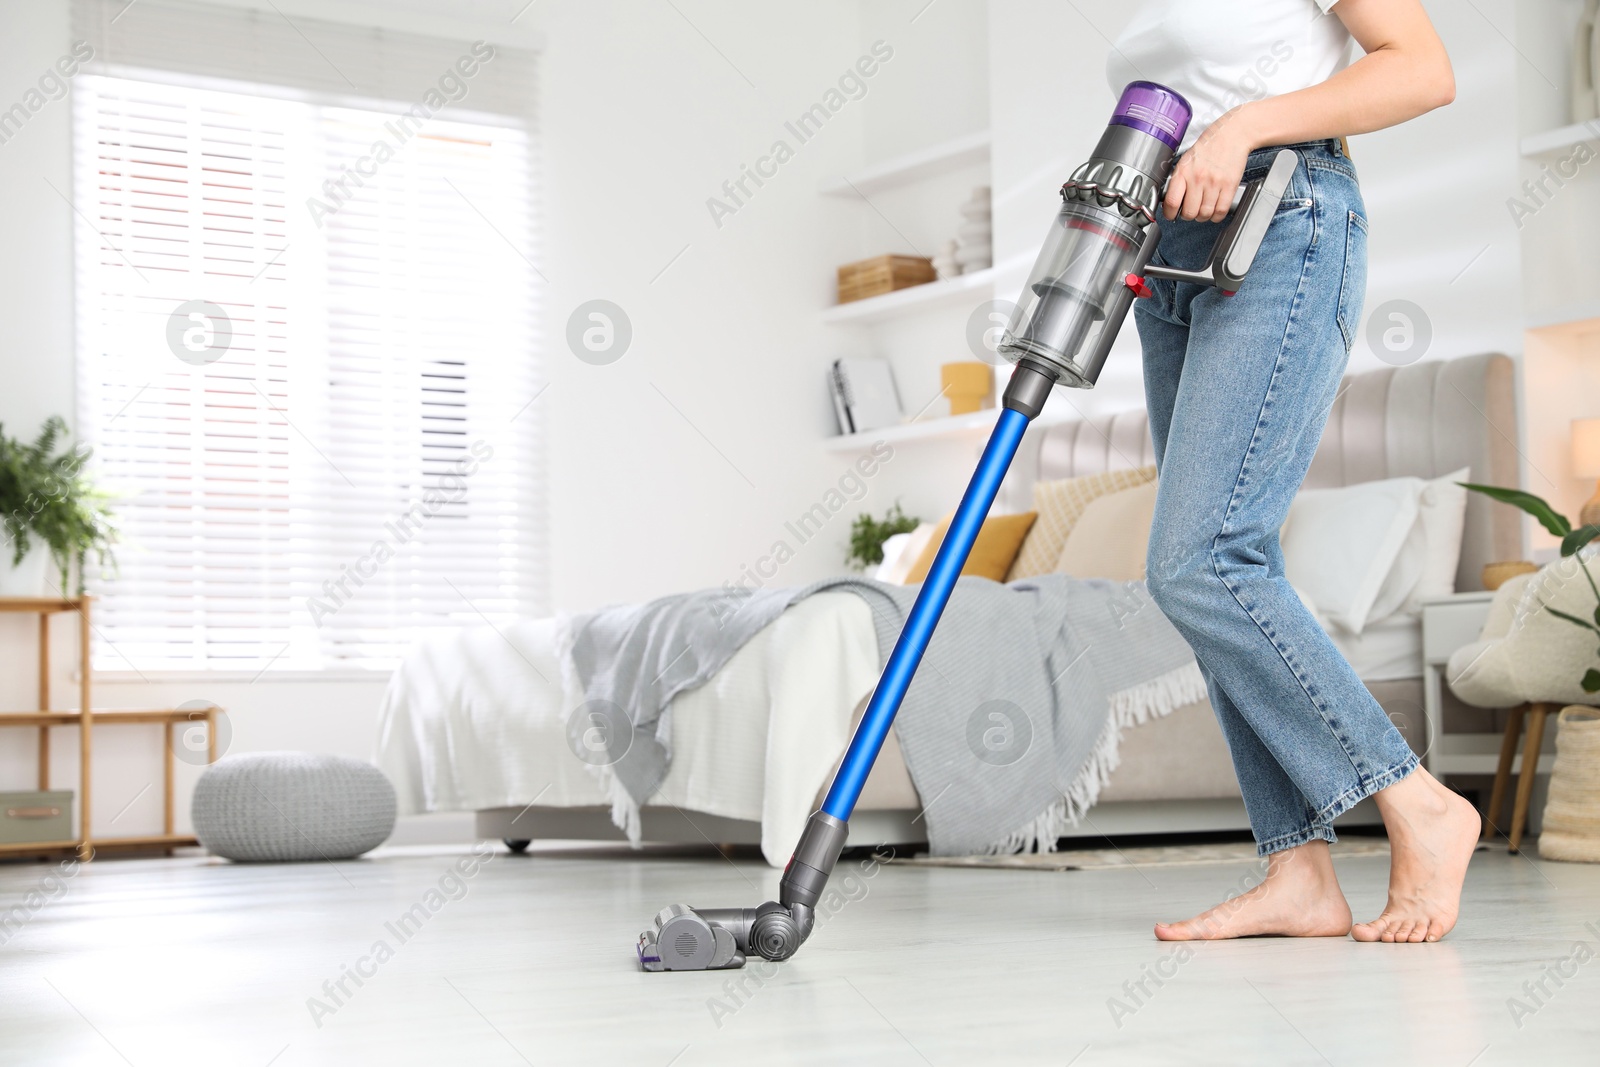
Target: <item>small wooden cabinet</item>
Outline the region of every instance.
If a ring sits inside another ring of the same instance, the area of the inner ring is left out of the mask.
[[[208,763],[215,760],[216,717],[220,710],[215,704],[202,709],[94,709],[89,651],[92,633],[92,596],[65,598],[30,598],[0,597],[0,613],[31,614],[38,616],[39,689],[37,711],[0,711],[0,727],[34,728],[38,733],[37,789],[50,790],[50,727],[74,725],[79,728],[79,787],[77,791],[77,837],[58,841],[0,844],[0,856],[75,851],[81,860],[88,860],[99,850],[123,848],[172,848],[199,843],[193,836],[174,833],[175,769],[174,726],[205,722],[208,742]],[[91,833],[90,817],[93,777],[93,744],[98,727],[129,724],[162,724],[164,733],[163,772],[164,793],[163,832],[159,834],[95,839]],[[49,622],[52,614],[76,614],[80,662],[78,711],[51,709]]]

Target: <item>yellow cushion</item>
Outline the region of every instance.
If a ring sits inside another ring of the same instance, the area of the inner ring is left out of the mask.
[[[1145,576],[1145,560],[1158,484],[1150,483],[1100,496],[1085,507],[1063,545],[1054,571],[1080,578],[1104,578],[1122,581],[1142,580]]]
[[[1037,516],[1033,511],[1020,514],[993,516],[985,520],[969,556],[961,571],[962,576],[979,576],[999,582],[1003,580],[1024,539]],[[923,551],[906,575],[905,584],[921,583],[926,577],[948,530],[953,513],[943,518]]]
[[[1155,481],[1157,469],[1150,467],[1113,471],[1076,478],[1035,483],[1033,494],[1034,507],[1038,517],[1017,555],[1006,580],[1011,581],[1052,572],[1068,536],[1086,507],[1094,500],[1104,495]]]

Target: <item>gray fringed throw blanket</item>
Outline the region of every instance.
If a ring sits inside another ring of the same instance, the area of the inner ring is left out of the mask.
[[[924,804],[931,850],[940,856],[1049,848],[1092,805],[1116,762],[1121,730],[1206,696],[1203,681],[1190,649],[1151,601],[1142,582],[1116,582],[1047,575],[1005,585],[978,578],[961,578],[896,719],[897,734],[914,784]],[[652,796],[671,764],[669,703],[676,694],[706,683],[740,647],[796,600],[824,591],[845,590],[860,596],[872,609],[882,658],[886,661],[919,589],[861,579],[836,577],[802,588],[741,593],[707,590],[577,617],[570,627],[570,664],[588,701],[620,708],[632,725],[631,744],[611,769],[636,806]]]

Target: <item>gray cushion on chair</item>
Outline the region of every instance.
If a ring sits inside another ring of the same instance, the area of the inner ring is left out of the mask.
[[[381,844],[393,830],[397,810],[395,790],[382,772],[369,763],[346,757],[296,752],[265,752],[228,756],[209,767],[197,783],[191,805],[192,822],[200,843],[213,853],[237,861],[287,862],[353,858]]]

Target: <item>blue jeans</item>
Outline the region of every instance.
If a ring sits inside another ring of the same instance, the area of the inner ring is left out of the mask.
[[[1149,419],[1160,478],[1146,566],[1151,597],[1191,645],[1198,659],[1239,780],[1260,855],[1319,839],[1333,841],[1332,820],[1362,799],[1404,778],[1419,765],[1414,753],[1286,580],[1278,533],[1320,440],[1360,318],[1366,278],[1367,221],[1354,169],[1334,140],[1292,145],[1301,161],[1246,280],[1233,298],[1193,283],[1151,280],[1152,297],[1136,303]],[[1164,222],[1156,262],[1188,268],[1202,266],[1221,224],[1179,221]],[[1277,149],[1262,149],[1250,155],[1245,180],[1264,175]]]

